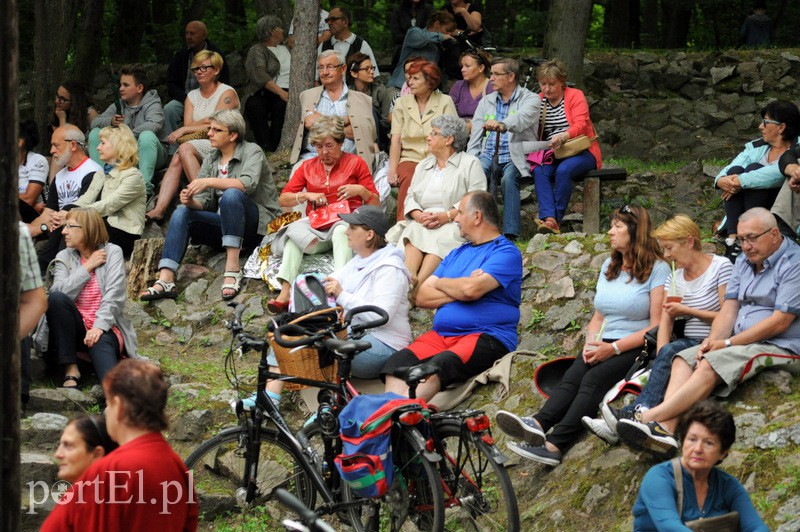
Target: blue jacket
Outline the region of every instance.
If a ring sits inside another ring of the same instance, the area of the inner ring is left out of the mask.
[[[743,189],[764,189],[777,188],[781,187],[785,178],[777,165],[765,166],[756,170],[739,174],[739,179]],[[746,144],[743,151],[728,165],[719,172],[715,179],[715,185],[721,177],[729,175],[729,169],[735,166],[740,166],[744,168],[753,163],[759,163],[765,155],[770,150],[770,145],[760,138]]]

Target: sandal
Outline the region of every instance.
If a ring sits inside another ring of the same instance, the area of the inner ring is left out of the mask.
[[[274,314],[279,314],[287,311],[289,307],[289,302],[281,302],[276,299],[268,300],[267,306],[269,311]]]
[[[80,386],[81,382],[81,377],[72,375],[65,375],[62,382],[62,388],[69,389],[76,389]],[[74,385],[68,386],[67,383],[70,382],[74,382]]]
[[[157,216],[150,216],[149,214],[145,214],[145,217],[146,223],[153,222],[155,222],[158,226],[162,226],[165,222],[165,215]]]
[[[177,299],[178,294],[175,290],[176,286],[174,282],[167,282],[160,280],[156,280],[153,286],[146,289],[146,292],[140,294],[140,300],[145,301],[152,301],[164,299]],[[156,286],[160,286],[161,290],[157,289]]]
[[[234,283],[224,283],[221,288],[222,292],[222,299],[226,301],[233,299],[239,294],[243,275],[241,271],[228,271],[224,272],[224,277],[234,278]],[[225,290],[233,290],[226,295]]]
[[[560,228],[558,224],[554,218],[549,217],[537,228],[537,233],[542,234],[560,234]]]

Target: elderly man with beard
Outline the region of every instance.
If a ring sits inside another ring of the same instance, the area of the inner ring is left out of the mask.
[[[51,183],[47,203],[42,215],[30,225],[35,229],[38,227],[39,231],[32,231],[32,236],[39,236],[35,233],[50,235],[46,244],[38,253],[39,263],[42,274],[44,275],[50,262],[65,245],[61,231],[67,212],[77,200],[81,196],[86,192],[96,172],[102,172],[103,168],[88,157],[85,151],[86,139],[82,131],[75,125],[68,124],[57,129],[52,133],[50,154],[61,169],[55,176]]]

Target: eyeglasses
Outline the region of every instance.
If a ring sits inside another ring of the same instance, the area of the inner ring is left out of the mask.
[[[766,234],[772,230],[768,229],[763,232],[757,235],[743,237],[739,237],[735,239],[737,244],[741,247],[746,243],[752,245],[754,245],[760,237]]]
[[[217,128],[215,127],[209,127],[208,130],[208,132],[213,132],[214,134],[221,133],[227,133],[230,131],[229,130]]]
[[[60,95],[56,95],[56,100],[60,103],[67,103],[71,101],[69,98],[66,98]]]
[[[444,135],[439,131],[432,130],[429,134],[432,137],[438,136],[440,137],[444,137]]]
[[[369,72],[373,72],[375,71],[375,67],[374,66],[371,66],[367,67],[358,68],[350,69],[354,72],[365,71]]]
[[[330,24],[331,22],[335,22],[335,21],[344,19],[344,17],[334,17],[332,16],[325,19],[323,20],[327,23]]]
[[[320,72],[329,71],[333,71],[343,66],[342,62],[341,64],[333,65],[320,65],[317,67],[317,71]]]
[[[190,68],[191,72],[194,73],[199,73],[197,72],[204,73],[213,68],[215,68],[211,65],[198,65],[200,66]]]
[[[85,142],[73,139],[65,139],[65,142],[69,143],[70,142],[74,142],[79,146],[83,148],[84,146],[85,148]]]
[[[782,122],[774,120],[763,118],[762,121],[762,125],[766,127],[769,124],[773,124],[778,125],[782,124]]]
[[[82,228],[82,226],[81,225],[73,224],[65,224],[65,228],[70,230],[75,229]]]
[[[492,76],[498,76],[507,75],[511,73],[509,72],[497,72],[491,71],[490,74]]]

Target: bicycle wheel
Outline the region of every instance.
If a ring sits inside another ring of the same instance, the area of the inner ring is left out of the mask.
[[[430,531],[439,532],[444,530],[444,504],[441,477],[433,464],[417,451],[415,442],[422,439],[413,435],[417,429],[404,427],[400,432],[398,438],[393,442],[394,478],[392,484],[386,494],[378,499],[360,499],[354,495],[346,484],[342,484],[344,502],[362,500],[365,504],[350,509],[348,513],[352,526],[357,532],[400,531],[408,532],[421,531]]]
[[[278,488],[283,488],[295,495],[307,506],[313,508],[316,495],[309,476],[298,464],[294,450],[276,430],[261,428],[261,441],[257,472],[257,492],[253,501],[246,501],[243,487],[248,476],[248,462],[245,455],[246,446],[244,441],[246,434],[240,426],[223,429],[220,433],[200,445],[185,461],[187,468],[191,470],[201,512],[208,518],[233,511],[244,504],[261,505],[273,499],[274,491]],[[286,510],[286,516],[291,515],[288,510],[277,504],[281,511]]]
[[[445,514],[445,530],[484,531],[488,530],[501,531],[520,531],[519,512],[515,493],[510,479],[503,465],[496,462],[493,457],[497,451],[474,434],[468,433],[462,438],[462,422],[454,420],[436,421],[436,433],[441,444],[444,456],[440,467],[446,467],[447,471],[443,470],[442,475],[445,482],[445,500],[447,508]]]

